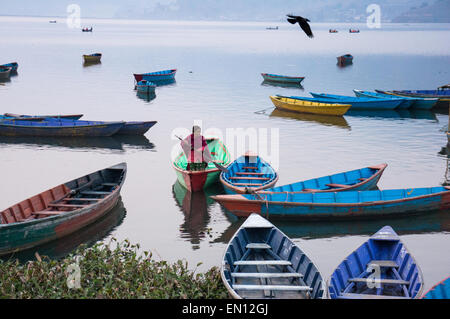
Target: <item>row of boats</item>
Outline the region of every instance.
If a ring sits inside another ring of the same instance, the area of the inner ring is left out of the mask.
[[[419,265],[395,232],[390,226],[383,227],[342,261],[335,269],[326,283],[315,264],[292,240],[266,219],[259,215],[253,213],[245,221],[231,239],[226,248],[221,265],[221,277],[230,295],[237,299],[245,298],[256,299],[408,299],[416,298],[431,299],[450,299],[450,277],[436,284],[427,292],[423,294],[424,279]]]
[[[39,137],[43,136],[48,137],[106,137],[116,135],[143,135],[153,126],[158,122],[156,121],[122,121],[112,122],[79,120],[84,114],[64,115],[39,115],[35,116],[6,113],[0,116],[0,136],[23,137]]]

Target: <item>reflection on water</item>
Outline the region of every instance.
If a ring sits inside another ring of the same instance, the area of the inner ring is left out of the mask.
[[[351,130],[351,127],[343,116],[331,116],[315,114],[298,113],[285,111],[274,109],[270,115],[270,117],[277,117],[297,120],[301,121],[314,122],[322,125],[331,126],[335,126]]]
[[[88,151],[93,150],[100,150],[104,149],[111,150],[124,151],[124,145],[137,149],[154,149],[154,144],[149,141],[145,136],[140,135],[115,135],[108,137],[18,137],[0,136],[0,147],[11,145],[36,146],[40,146],[62,148],[79,149]]]
[[[345,115],[345,116],[360,117],[380,118],[385,119],[400,119],[404,118],[415,119],[423,119],[430,120],[438,122],[438,120],[435,113],[427,110],[355,110],[349,109]]]
[[[88,67],[96,65],[99,66],[101,65],[101,61],[96,61],[98,62],[83,62],[83,67]]]
[[[155,99],[156,97],[156,95],[154,91],[148,92],[139,92],[138,90],[137,95],[138,98],[143,100],[149,102]]]
[[[119,198],[118,204],[102,218],[94,223],[83,228],[75,233],[62,238],[33,248],[9,255],[1,256],[1,259],[5,260],[10,259],[17,259],[21,262],[24,262],[35,259],[35,252],[38,252],[42,256],[47,256],[53,259],[60,259],[65,257],[75,250],[79,245],[83,244],[89,247],[90,246],[99,241],[103,240],[107,237],[116,229],[121,225],[126,215],[126,210],[121,198]]]
[[[208,225],[210,221],[209,209],[211,205],[216,202],[209,197],[211,196],[224,193],[224,190],[221,184],[215,184],[202,191],[190,192],[177,181],[176,181],[172,188],[173,192],[173,196],[178,206],[185,216],[184,222],[180,227],[181,237],[189,240],[191,243],[194,250],[199,249],[200,241],[206,237],[209,230]]]
[[[276,226],[288,236],[292,238],[313,239],[322,238],[352,236],[353,235],[370,235],[374,233],[384,226],[389,225],[400,235],[440,232],[450,232],[450,212],[428,212],[430,213],[414,215],[414,218],[385,218],[378,220],[371,219],[365,220],[344,221],[300,222],[291,221],[287,222],[283,221],[271,221]],[[225,213],[232,224],[213,242],[228,243],[231,238],[241,225],[245,219],[239,219],[226,211]]]
[[[277,87],[290,88],[299,89],[303,91],[304,89],[304,87],[299,83],[286,83],[276,82],[264,80],[261,84],[261,85],[266,86],[273,86]]]

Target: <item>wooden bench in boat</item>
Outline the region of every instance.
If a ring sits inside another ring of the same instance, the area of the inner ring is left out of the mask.
[[[48,207],[55,207],[60,208],[58,207],[65,208],[80,208],[90,205],[88,204],[48,204]]]
[[[330,183],[331,184],[326,184],[326,186],[333,188],[347,188],[351,186],[351,185],[340,184]]]
[[[58,215],[65,212],[61,211],[39,211],[37,212],[33,212],[30,214],[35,215]]]
[[[249,175],[253,176],[253,175],[257,176],[260,175],[264,175],[267,173],[251,172],[237,172],[234,174],[239,175]]]
[[[389,284],[402,285],[409,285],[410,282],[408,281],[397,279],[381,279],[363,278],[352,278],[348,279],[349,282],[364,283],[378,283],[384,285],[384,284],[389,285]]]
[[[238,261],[234,262],[235,267],[236,266],[239,266],[264,265],[268,266],[273,265],[287,266],[291,266],[292,264],[291,262],[284,260],[247,260],[243,261]]]
[[[399,296],[395,296],[377,295],[363,294],[349,293],[345,293],[340,296],[338,296],[338,299],[410,299],[409,297]]]
[[[255,272],[257,273],[231,273],[231,276],[237,278],[301,278],[304,276],[298,273],[291,273],[287,272],[283,273],[261,273]]]
[[[381,267],[390,268],[399,268],[399,266],[396,262],[389,260],[373,260],[368,263],[368,266],[372,266],[372,265]]]
[[[107,195],[111,194],[111,192],[101,191],[85,191],[81,192],[81,194],[86,195]]]
[[[244,169],[258,169],[258,167],[248,166],[246,167],[241,167]]]
[[[114,187],[119,185],[115,183],[114,183],[103,183],[100,185]]]
[[[303,286],[291,285],[293,286],[285,285],[233,285],[233,289],[238,290],[274,290],[295,291],[310,291],[314,290],[311,287],[307,286]]]
[[[311,192],[314,191],[319,191],[319,189],[312,189],[306,188],[301,191]]]
[[[261,186],[264,184],[262,183],[233,183],[233,185],[238,186]]]
[[[270,249],[271,247],[270,245],[263,243],[250,243],[246,245],[246,249]]]
[[[241,180],[270,180],[270,178],[268,177],[230,177],[230,179]]]
[[[97,201],[101,200],[101,198],[64,198],[63,201]]]

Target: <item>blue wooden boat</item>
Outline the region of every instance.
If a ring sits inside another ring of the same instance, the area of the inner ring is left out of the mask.
[[[151,94],[155,92],[156,84],[155,84],[152,82],[145,80],[141,80],[136,84],[136,88],[139,93],[142,93]]]
[[[275,74],[261,73],[262,77],[263,77],[264,81],[275,82],[296,84],[300,84],[304,79],[304,77],[298,77],[281,75]]]
[[[241,226],[231,239],[225,251],[221,267],[221,274],[222,280],[230,295],[236,299],[248,298],[254,299],[322,299],[325,294],[323,279],[317,268],[305,253],[283,233],[269,221],[253,213]]]
[[[175,79],[176,69],[169,69],[171,70],[166,70],[160,71],[141,74],[134,74],[134,75],[136,82],[138,82],[142,80],[146,80],[151,82],[156,83],[163,81],[170,81]]]
[[[69,136],[87,136],[91,137],[98,136],[110,136],[118,132],[126,122],[105,122],[83,121],[57,120],[48,118],[48,119],[41,121],[19,120],[16,119],[0,121],[0,136],[52,136],[56,137]]]
[[[259,156],[248,153],[238,158],[227,167],[227,172],[222,171],[219,178],[227,193],[231,194],[242,193],[249,193],[272,187],[275,185],[278,179],[278,175],[269,163],[265,161]]]
[[[340,103],[351,104],[351,109],[370,109],[391,110],[397,108],[402,102],[402,100],[385,99],[373,98],[367,98],[348,96],[320,93],[315,93],[309,92],[314,98],[317,101],[328,103],[333,103],[334,100],[336,103]]]
[[[328,294],[331,299],[406,299],[419,298],[423,289],[423,277],[419,266],[393,229],[389,226],[385,226],[369,238],[366,242],[353,252],[335,269],[330,278],[328,285]]]
[[[158,122],[156,121],[134,121],[130,122],[125,122],[125,123],[119,130],[116,134],[117,135],[143,135],[152,127]]]
[[[429,110],[434,107],[439,100],[440,99],[434,98],[413,97],[405,95],[403,95],[398,93],[394,93],[390,91],[375,90],[375,92],[382,94],[404,98],[413,100],[414,102],[411,107],[411,108],[416,109],[424,109]]]
[[[441,100],[450,100],[450,89],[438,89],[434,90],[395,90],[392,92],[408,95],[406,96],[420,97],[437,98]]]
[[[350,54],[347,54],[337,57],[337,64],[342,66],[345,65],[352,64],[353,58],[354,57]]]
[[[443,187],[413,188],[402,189],[359,191],[292,193],[288,192],[284,193],[259,192],[254,194],[224,195],[214,196],[212,197],[221,204],[229,211],[239,217],[245,217],[255,213],[272,218],[291,219],[308,219],[317,220],[324,219],[329,220],[334,218],[338,219],[363,218],[386,216],[409,215],[434,211],[450,212],[450,186]]]
[[[353,90],[357,98],[358,97],[374,98],[383,99],[387,99],[402,100],[401,104],[396,108],[398,109],[407,109],[411,107],[414,102],[414,100],[409,98],[397,97],[392,95],[388,95],[380,93],[367,91],[357,90],[355,89]]]
[[[422,296],[422,299],[450,299],[450,276],[435,285],[427,292]]]
[[[14,73],[18,71],[18,63],[16,62],[12,62],[10,63],[5,64],[1,65],[0,66],[1,67],[7,67],[11,68],[11,73]]]
[[[62,119],[72,120],[76,120],[80,119],[83,115],[84,114],[63,115],[27,115],[19,114],[7,113],[2,114],[4,115],[0,115],[0,119],[23,119],[42,120],[47,118]]]
[[[339,173],[322,177],[271,188],[262,191],[262,193],[287,193],[285,192],[293,193],[316,192],[333,192],[343,190],[347,191],[368,190],[375,188],[378,182],[387,166],[388,165],[384,163],[377,165],[363,168]]]

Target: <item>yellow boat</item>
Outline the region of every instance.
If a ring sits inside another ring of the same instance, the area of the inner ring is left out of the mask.
[[[96,53],[88,55],[83,55],[83,56],[85,63],[95,63],[100,62],[100,61],[102,54],[100,53]]]
[[[345,114],[351,106],[350,104],[336,104],[315,102],[289,98],[285,97],[277,96],[270,96],[271,99],[276,108],[282,110],[301,113],[319,114],[328,115],[341,116]]]

